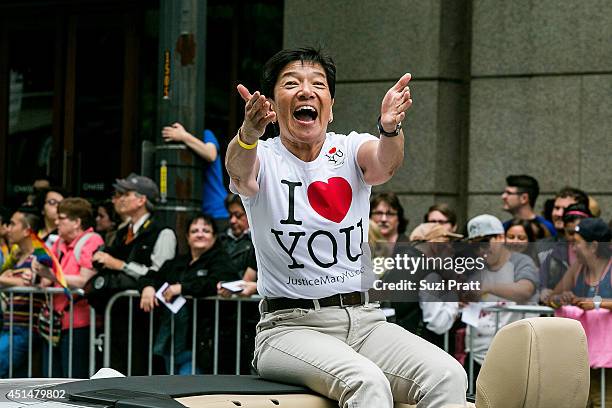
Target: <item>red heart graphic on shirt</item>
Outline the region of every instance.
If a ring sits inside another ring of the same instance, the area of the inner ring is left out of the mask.
[[[350,185],[343,177],[332,177],[327,182],[319,181],[315,181],[308,186],[307,192],[308,200],[312,208],[321,216],[333,222],[340,223],[344,218],[348,212],[352,201],[352,190]]]

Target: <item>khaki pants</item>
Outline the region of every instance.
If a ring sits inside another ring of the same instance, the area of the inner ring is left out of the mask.
[[[393,402],[415,404],[418,408],[431,407],[439,408],[449,404],[466,405],[467,376],[461,365],[451,356],[441,349],[394,324],[388,323],[376,303],[345,308],[329,307],[317,309],[289,309],[263,314],[257,327],[256,346],[253,364],[263,378],[306,386],[316,392],[339,402],[339,406],[345,408],[393,408]]]

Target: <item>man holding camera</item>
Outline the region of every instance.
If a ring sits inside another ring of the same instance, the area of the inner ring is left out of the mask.
[[[112,246],[94,254],[93,260],[103,271],[95,278],[92,286],[94,289],[107,287],[97,308],[104,305],[109,294],[128,289],[136,289],[136,281],[150,270],[157,271],[164,262],[174,258],[177,244],[176,235],[172,229],[161,226],[153,217],[154,204],[159,196],[159,190],[155,183],[149,178],[132,173],[124,179],[118,179],[114,185],[118,198],[117,211],[130,218],[129,224],[118,230],[116,238]],[[113,309],[112,320],[114,324],[112,339],[112,349],[117,350],[116,345],[123,353],[110,353],[118,361],[111,361],[112,367],[121,371],[127,367],[127,361],[123,359],[128,328],[123,307],[116,305]],[[138,332],[140,326],[145,327],[149,318],[142,312],[134,312],[134,332]],[[143,356],[141,361],[132,361],[132,367],[137,373],[146,374],[146,363]],[[133,350],[143,350],[135,339],[142,337],[135,336]],[[144,353],[133,353],[135,360]],[[146,335],[141,340],[146,342]],[[134,310],[139,310],[137,304]]]

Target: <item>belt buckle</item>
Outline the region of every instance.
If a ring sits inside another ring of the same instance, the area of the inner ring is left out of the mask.
[[[344,302],[343,300],[344,294],[339,294],[340,307],[343,308],[345,308]]]

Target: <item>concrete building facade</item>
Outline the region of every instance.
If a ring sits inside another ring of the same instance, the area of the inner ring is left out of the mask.
[[[510,217],[501,210],[501,196],[507,174],[529,174],[539,179],[541,191],[537,210],[564,185],[582,188],[599,202],[606,220],[612,217],[612,47],[612,2],[601,0],[527,0],[508,2],[496,0],[394,0],[375,2],[366,0],[342,1],[313,0],[306,4],[295,0],[286,0],[284,18],[284,46],[322,45],[334,57],[338,68],[333,130],[342,133],[352,130],[375,133],[383,93],[405,72],[412,72],[411,88],[415,104],[404,122],[407,155],[404,166],[392,180],[375,190],[393,190],[399,194],[411,221],[409,230],[419,224],[428,207],[437,202],[447,202],[456,208],[462,221],[483,212],[491,213],[505,219]]]

